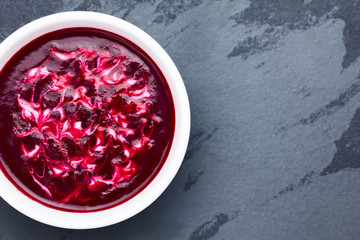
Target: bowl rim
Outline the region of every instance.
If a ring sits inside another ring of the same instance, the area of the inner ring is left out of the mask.
[[[43,223],[57,227],[73,229],[89,229],[102,227],[114,224],[125,220],[137,214],[146,208],[157,199],[168,186],[175,176],[179,169],[184,158],[188,143],[190,131],[190,107],[188,97],[184,83],[179,72],[171,58],[161,46],[150,36],[142,30],[134,25],[117,17],[101,13],[82,11],[72,11],[68,12],[57,13],[40,18],[29,23],[18,29],[4,40],[0,45],[0,71],[12,56],[25,45],[36,38],[50,32],[62,29],[80,27],[97,28],[117,34],[129,40],[137,45],[151,57],[162,72],[169,86],[173,99],[175,111],[175,127],[172,145],[165,162],[155,178],[141,191],[136,195],[122,204],[106,209],[93,212],[70,212],[52,208],[44,205],[30,198],[17,189],[7,178],[1,170],[0,173],[0,196],[9,204],[20,212],[29,217]]]

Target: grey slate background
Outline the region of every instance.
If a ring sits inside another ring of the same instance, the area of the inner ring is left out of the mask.
[[[18,28],[32,20],[52,13],[73,10],[86,10],[107,13],[124,19],[143,29],[159,42],[173,59],[182,75],[189,94],[192,116],[191,140],[185,160],[176,178],[162,196],[146,210],[127,221],[105,228],[84,231],[60,229],[38,223],[22,215],[0,199],[0,239],[155,239],[187,239],[191,240],[224,239],[248,240],[255,239],[302,239],[347,240],[360,238],[360,91],[359,69],[360,65],[360,1],[354,0],[222,0],[131,0],[127,1],[105,0],[55,0],[51,1],[23,0],[0,0],[0,39],[2,40]]]

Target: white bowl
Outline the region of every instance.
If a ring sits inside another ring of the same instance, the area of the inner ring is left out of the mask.
[[[146,52],[155,62],[165,76],[171,91],[175,108],[175,129],[173,141],[169,154],[161,170],[148,186],[130,200],[109,209],[92,212],[69,212],[48,207],[36,201],[29,198],[20,191],[6,178],[4,174],[0,171],[0,196],[9,204],[22,213],[40,222],[57,227],[76,229],[88,229],[102,227],[123,221],[135,215],[147,207],[160,196],[170,183],[176,174],[182,162],[188,143],[190,128],[190,110],[187,93],[181,77],[174,63],[165,51],[156,41],[143,31],[135,26],[121,19],[105,14],[90,12],[65,12],[47,16],[34,21],[20,28],[3,41],[0,45],[0,69],[2,69],[9,59],[19,50],[31,41],[40,36],[53,31],[66,28],[79,27],[87,27],[105,30],[119,35],[133,42]]]

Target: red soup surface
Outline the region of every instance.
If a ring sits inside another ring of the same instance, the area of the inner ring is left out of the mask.
[[[137,194],[151,182],[163,166],[169,152],[173,139],[175,123],[175,115],[172,97],[165,78],[153,60],[141,49],[133,43],[117,35],[105,31],[88,28],[70,28],[49,33],[32,41],[15,54],[0,72],[0,132],[0,156],[1,169],[16,187],[29,197],[41,203],[54,208],[69,211],[95,211],[112,207],[130,199]]]

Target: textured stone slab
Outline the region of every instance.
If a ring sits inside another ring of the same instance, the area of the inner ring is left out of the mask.
[[[360,85],[359,75],[360,35],[359,1],[283,0],[218,1],[192,0],[142,0],[119,1],[111,0],[15,1],[3,0],[0,4],[0,40],[4,38],[19,27],[34,19],[52,13],[71,10],[87,10],[107,13],[124,19],[140,27],[156,39],[167,51],[177,65],[186,85],[191,103],[192,121],[190,145],[184,162],[174,181],[162,196],[145,211],[122,223],[105,228],[87,231],[77,231],[52,228],[36,222],[15,211],[4,202],[0,200],[0,239],[187,239],[194,240],[217,239],[354,239],[360,235],[360,190],[357,185],[360,180]]]

